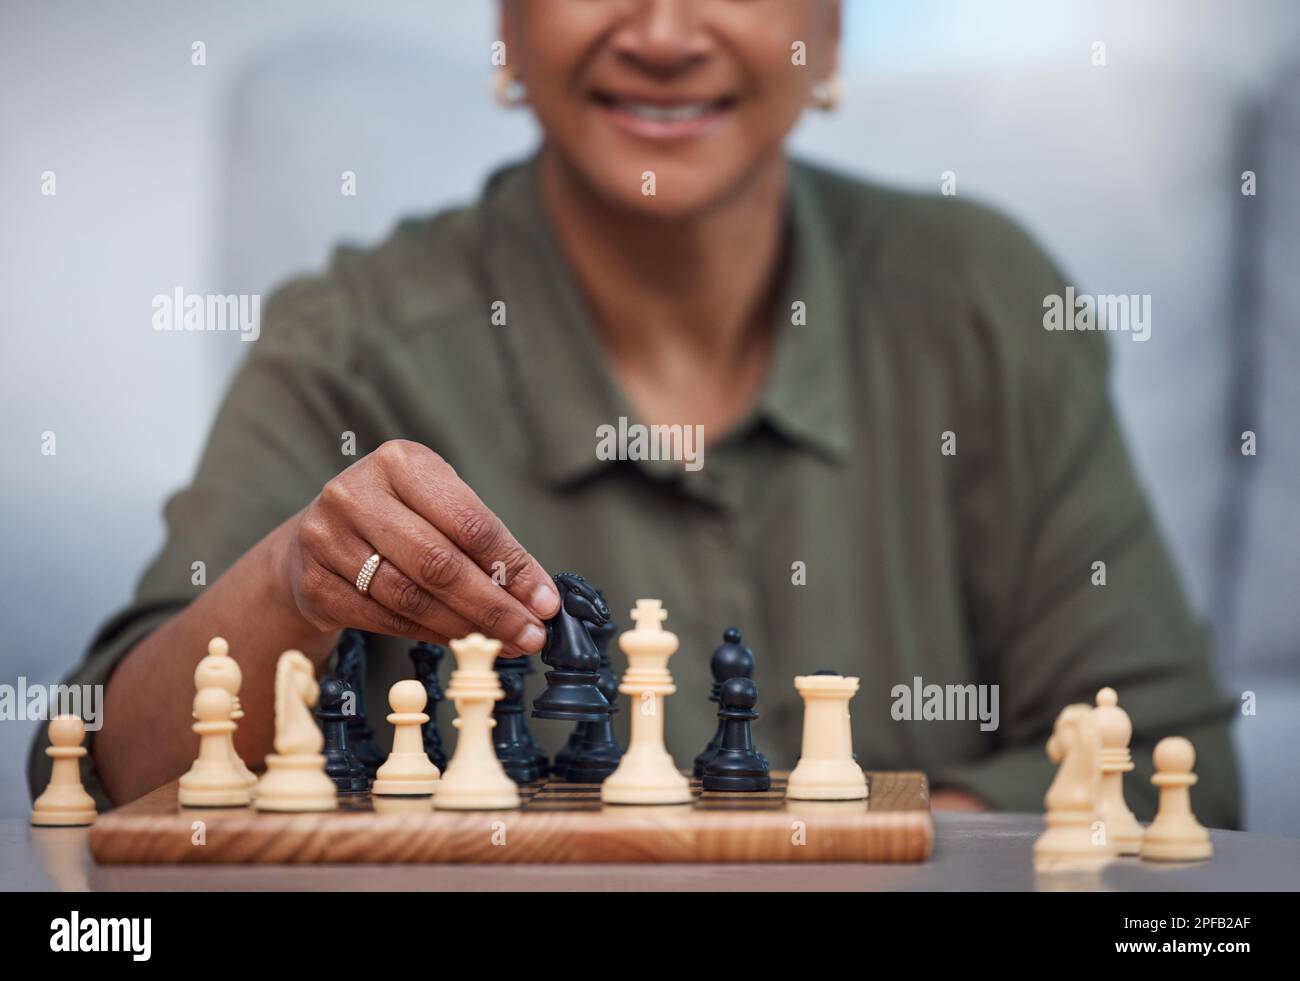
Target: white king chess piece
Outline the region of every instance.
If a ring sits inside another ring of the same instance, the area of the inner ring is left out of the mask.
[[[666,663],[678,648],[678,636],[662,627],[667,614],[659,600],[639,599],[631,615],[636,627],[619,635],[619,646],[628,659],[628,667],[621,680],[619,691],[630,696],[631,730],[629,745],[616,770],[601,784],[601,800],[609,804],[689,804],[693,798],[688,778],[679,771],[664,743],[664,698],[677,691]]]
[[[795,677],[795,686],[805,705],[801,757],[788,780],[786,794],[791,800],[862,800],[868,797],[868,785],[865,775],[853,756],[850,720],[848,703],[859,688],[860,679],[828,672]]]
[[[505,696],[493,664],[502,646],[500,641],[489,639],[478,633],[472,633],[465,638],[451,641],[450,646],[457,664],[444,695],[454,703],[457,714],[452,724],[458,731],[454,753],[437,785],[434,807],[438,810],[490,810],[519,808],[521,803],[516,785],[505,772],[492,744],[491,730],[496,724],[491,715],[493,704]]]

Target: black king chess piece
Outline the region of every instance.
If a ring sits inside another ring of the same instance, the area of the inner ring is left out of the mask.
[[[723,724],[721,741],[717,749],[705,764],[702,779],[704,791],[748,792],[767,791],[771,786],[770,770],[767,761],[754,747],[751,736],[750,725],[759,715],[754,709],[758,696],[756,684],[750,678],[739,677],[726,680],[720,687],[719,696],[720,709],[718,715]]]
[[[593,739],[603,747],[599,752],[599,761],[608,758],[610,746],[619,753],[615,759],[621,758],[621,753],[613,739],[612,718],[598,723],[584,722],[577,723],[566,744],[556,755],[553,771],[557,778],[572,782],[601,782],[608,773],[601,776],[595,781],[577,780],[566,773],[575,755],[585,743],[593,740],[592,727],[601,727],[601,733],[595,735]],[[597,648],[599,659],[598,675],[599,679],[598,686],[609,702],[611,714],[618,711],[617,696],[617,681],[608,651],[611,641],[618,631],[618,626],[612,619],[601,625],[587,623],[587,630]],[[604,769],[598,760],[597,769]],[[603,600],[605,594],[597,589]]]
[[[508,776],[516,783],[522,785],[537,781],[541,775],[537,763],[537,746],[527,729],[525,713],[525,678],[531,669],[527,657],[512,658],[498,657],[493,663],[505,696],[494,703],[492,713],[496,724],[492,731],[495,752]]]
[[[715,703],[719,702],[721,686],[727,681],[734,678],[751,678],[754,670],[754,658],[751,650],[741,643],[742,638],[741,631],[733,626],[724,630],[723,643],[714,650],[710,660],[710,668],[714,679],[709,700]],[[726,721],[719,715],[719,722],[712,738],[705,748],[694,760],[693,774],[697,779],[702,777],[706,764],[720,746]]]
[[[547,686],[534,702],[532,715],[536,718],[578,722],[601,722],[609,716],[610,703],[598,688],[599,655],[586,624],[604,625],[610,618],[608,606],[594,587],[581,577],[570,573],[559,573],[553,578],[561,598],[560,610],[547,623],[547,640],[540,659],[551,668],[545,674]]]
[[[351,750],[364,768],[369,778],[373,780],[378,767],[384,762],[384,756],[375,745],[373,732],[368,726],[366,717],[365,684],[367,657],[367,639],[365,633],[349,629],[342,632],[337,650],[336,674],[355,694],[354,713],[347,719],[347,732]]]
[[[345,682],[335,677],[327,677],[320,682],[318,705],[314,714],[322,729],[323,739],[322,752],[325,758],[325,771],[341,794],[354,794],[367,792],[369,785],[365,768],[352,751],[349,744],[348,725],[355,694]]]
[[[438,727],[438,710],[445,697],[439,681],[439,665],[448,652],[443,646],[419,642],[408,651],[414,667],[415,678],[423,685],[428,699],[425,711],[430,720],[422,725],[422,738],[424,750],[441,773],[446,770],[447,758]]]

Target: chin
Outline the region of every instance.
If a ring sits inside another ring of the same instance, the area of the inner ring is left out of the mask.
[[[641,217],[671,221],[681,221],[705,213],[728,197],[742,179],[743,170],[726,168],[696,160],[664,160],[648,156],[635,159],[627,158],[600,164],[590,160],[584,162],[587,179],[600,195],[617,208]],[[654,171],[654,195],[645,193],[643,174],[647,171]]]

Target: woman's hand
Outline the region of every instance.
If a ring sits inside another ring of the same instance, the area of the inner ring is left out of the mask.
[[[503,654],[516,655],[541,651],[546,635],[542,621],[558,612],[559,597],[550,577],[440,455],[414,441],[389,441],[329,481],[311,504],[285,526],[278,568],[301,618],[325,633],[348,627],[438,643],[476,631],[503,641]],[[356,588],[357,574],[373,552],[383,558],[365,595]]]

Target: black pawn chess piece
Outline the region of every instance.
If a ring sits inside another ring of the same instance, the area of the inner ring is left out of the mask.
[[[598,687],[610,703],[610,714],[618,711],[617,696],[617,681],[608,651],[612,638],[618,633],[618,625],[611,619],[602,625],[588,624],[587,629],[597,649],[599,658],[598,677]],[[575,753],[579,751],[581,746],[593,738],[591,726],[605,726],[605,722],[579,722],[571,734],[565,746],[557,753],[553,773],[558,779],[569,780],[567,769]],[[600,742],[604,737],[597,737]]]
[[[624,753],[615,738],[612,715],[617,709],[617,679],[611,669],[599,673],[599,687],[602,693],[611,704],[611,713],[603,721],[582,723],[578,726],[581,736],[570,757],[563,775],[564,780],[574,783],[600,784],[617,768]]]
[[[561,608],[547,624],[547,642],[540,659],[551,668],[545,674],[547,686],[534,702],[532,715],[536,718],[578,722],[601,722],[609,715],[610,704],[598,687],[599,655],[586,624],[602,625],[610,619],[608,606],[595,589],[581,577],[570,573],[562,573],[553,576],[561,598]]]
[[[724,630],[723,643],[714,650],[710,660],[710,668],[714,679],[709,697],[710,701],[717,703],[722,684],[733,678],[752,678],[754,667],[754,658],[751,650],[741,643],[742,635],[739,629],[732,627]],[[720,717],[714,734],[704,749],[694,760],[693,774],[697,779],[702,777],[706,765],[721,743],[726,722]]]
[[[342,632],[337,650],[336,674],[355,694],[355,711],[347,720],[349,744],[353,753],[365,769],[368,776],[372,781],[378,768],[384,761],[384,755],[374,744],[374,734],[366,722],[365,679],[367,667],[367,639],[365,633],[350,629]]]
[[[369,785],[365,768],[350,749],[348,735],[348,722],[351,717],[351,702],[357,697],[350,687],[339,678],[327,677],[320,682],[318,705],[314,714],[322,729],[323,739],[322,752],[325,758],[325,771],[341,794],[356,794],[366,792]]]
[[[508,776],[517,784],[526,784],[537,781],[541,777],[536,764],[536,745],[527,732],[525,714],[525,679],[529,666],[526,658],[497,658],[494,664],[505,696],[493,705],[493,714],[496,724],[492,731],[495,752]]]
[[[718,718],[723,721],[723,734],[718,748],[706,763],[702,777],[702,786],[705,791],[745,792],[768,791],[771,786],[770,770],[767,761],[754,747],[751,736],[750,725],[759,715],[754,709],[757,699],[757,687],[751,678],[731,678],[722,684],[719,694],[720,709]]]
[[[413,664],[416,679],[423,685],[428,699],[425,711],[430,720],[422,725],[422,739],[425,752],[440,771],[445,771],[447,758],[438,727],[438,710],[445,697],[439,681],[439,665],[448,652],[443,646],[419,642],[408,651]]]

